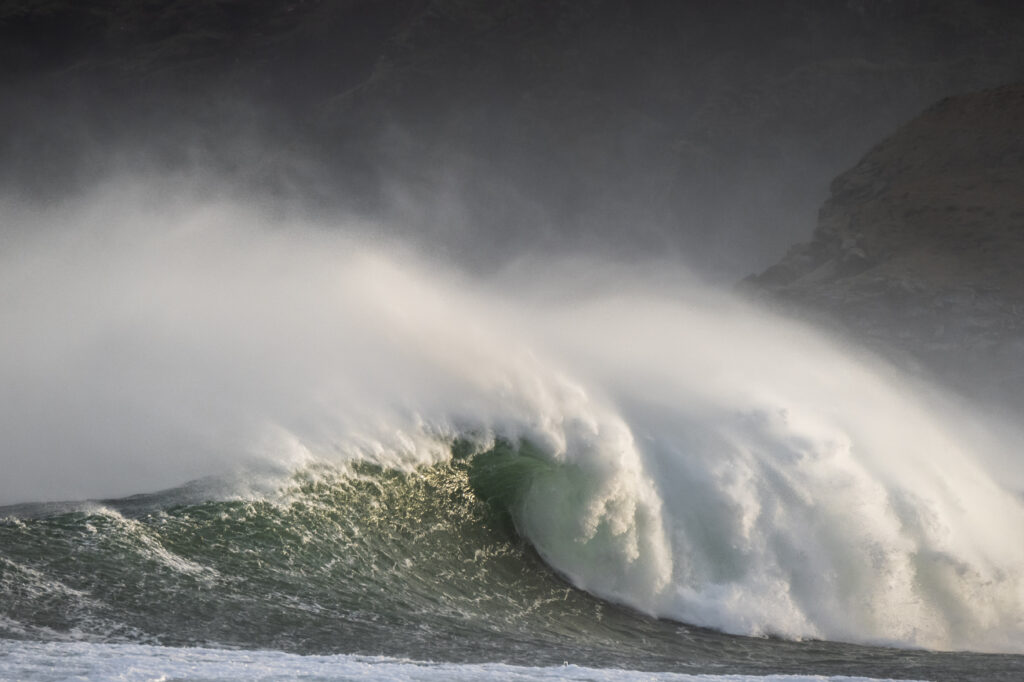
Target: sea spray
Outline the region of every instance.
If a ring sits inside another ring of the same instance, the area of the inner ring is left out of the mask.
[[[1020,651],[1024,635],[1024,548],[1010,539],[1024,524],[1022,501],[990,466],[1017,446],[1008,436],[981,444],[968,438],[976,417],[949,411],[891,368],[716,292],[653,286],[651,274],[597,261],[537,262],[520,288],[515,277],[474,277],[385,248],[349,226],[282,220],[226,201],[189,204],[105,195],[39,211],[11,211],[0,261],[0,400],[5,445],[0,500],[7,503],[142,493],[201,476],[278,469],[286,475],[323,464],[346,467],[358,462],[406,473],[448,462],[454,443],[471,442],[474,457],[528,457],[546,464],[519,469],[514,495],[496,500],[506,517],[547,563],[576,586],[647,613],[736,633],[997,651]],[[591,284],[580,288],[573,271],[588,269]],[[153,562],[173,560],[144,542]],[[1019,464],[1004,480],[1019,480]]]

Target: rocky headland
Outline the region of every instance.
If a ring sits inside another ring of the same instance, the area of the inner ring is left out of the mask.
[[[830,197],[823,206],[811,241],[793,247],[780,262],[746,281],[749,290],[793,314],[814,320],[943,380],[971,396],[997,399],[1019,407],[1024,404],[1024,83],[943,99],[870,150],[855,166],[832,181]]]

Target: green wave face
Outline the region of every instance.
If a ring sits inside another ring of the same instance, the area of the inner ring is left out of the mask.
[[[560,647],[596,649],[604,658],[635,655],[638,646],[649,655],[666,655],[677,644],[681,626],[655,621],[599,600],[563,582],[514,531],[515,508],[538,474],[554,467],[529,446],[499,442],[493,449],[471,457],[469,444],[456,444],[451,462],[407,473],[358,464],[345,471],[321,464],[296,473],[275,499],[177,503],[188,490],[106,502],[84,509],[54,513],[40,507],[0,521],[0,636],[273,648],[301,652],[346,652],[435,658],[442,642],[446,657],[469,660],[535,655],[541,641],[556,659]]]
[[[523,665],[559,665],[565,661],[599,667],[694,672],[861,674],[917,674],[926,669],[932,679],[971,679],[967,672],[992,665],[992,657],[903,651],[825,642],[804,642],[738,637],[648,617],[576,589],[561,578],[516,531],[540,496],[551,496],[552,480],[571,490],[586,479],[570,465],[553,463],[531,444],[500,442],[482,453],[468,442],[455,443],[450,461],[406,473],[364,464],[342,468],[321,464],[300,469],[276,494],[257,499],[195,501],[211,494],[203,483],[155,494],[81,505],[34,505],[0,509],[0,639],[66,640],[377,655],[449,662],[505,662]]]

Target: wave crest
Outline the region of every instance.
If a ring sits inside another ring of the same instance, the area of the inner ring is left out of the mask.
[[[517,273],[479,279],[383,252],[367,241],[314,225],[287,225],[229,203],[191,207],[100,199],[49,209],[9,239],[0,264],[0,326],[11,332],[0,337],[0,425],[6,438],[0,496],[5,502],[127,494],[268,461],[289,472],[319,462],[363,462],[403,472],[444,464],[456,439],[474,441],[496,473],[478,476],[477,483],[520,477],[505,505],[510,519],[549,564],[579,587],[644,612],[736,633],[1020,652],[1024,632],[1024,546],[1012,540],[1024,525],[1018,441],[1002,432],[980,438],[979,418],[876,361],[719,294],[694,289],[672,274],[633,271],[604,263],[535,262]]]

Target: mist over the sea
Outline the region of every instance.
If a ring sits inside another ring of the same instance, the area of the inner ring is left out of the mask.
[[[317,462],[340,466],[360,461],[406,471],[447,461],[454,441],[467,439],[481,449],[517,442],[554,468],[530,477],[510,510],[519,533],[572,584],[640,611],[743,634],[1017,652],[1024,555],[1006,539],[1024,520],[1017,435],[889,364],[704,285],[675,266],[648,262],[641,269],[593,257],[524,259],[488,275],[473,274],[378,237],[372,224],[325,224],[266,211],[257,203],[158,181],[124,179],[62,204],[9,211],[22,228],[7,237],[2,266],[4,339],[0,362],[6,461],[0,503],[115,497],[173,487],[204,476],[237,476],[234,494],[252,495]]]
[[[393,0],[160,2],[20,0],[0,6],[0,676],[51,679],[58,658],[89,679],[163,674],[444,677],[625,679],[650,673],[686,680],[856,679],[1017,680],[1024,669],[1024,401],[1024,281],[1016,264],[1024,255],[1024,123],[1024,11],[1011,0],[687,1]]]
[[[815,2],[599,0],[563,4],[540,0],[477,2],[380,0],[344,2],[250,2],[182,3],[142,8],[124,0],[93,4],[24,0],[0,7],[0,90],[0,180],[7,191],[52,202],[114,174],[210,175],[275,202],[300,202],[307,210],[361,216],[431,254],[448,255],[485,272],[523,253],[572,255],[595,252],[614,260],[670,259],[726,285],[766,268],[810,234],[833,179],[894,129],[940,98],[1024,79],[1023,19],[1016,4],[1002,0],[872,0]]]

